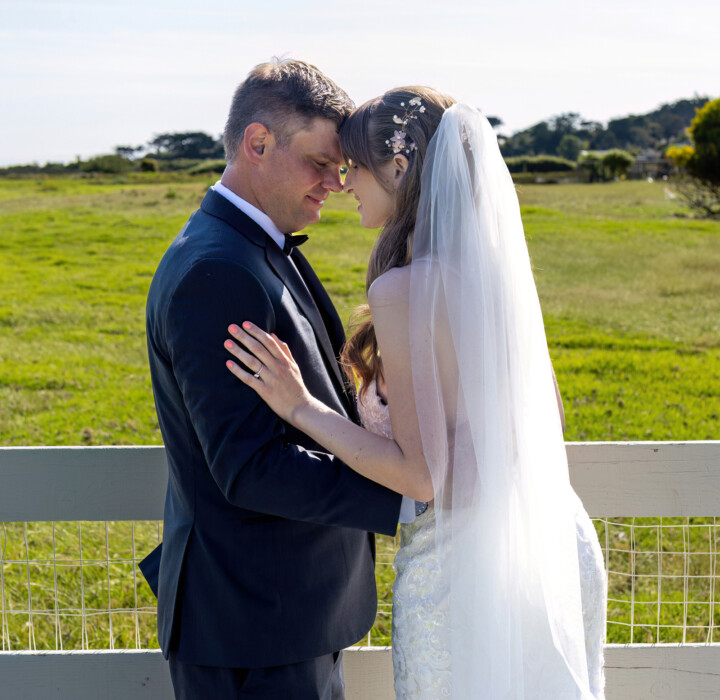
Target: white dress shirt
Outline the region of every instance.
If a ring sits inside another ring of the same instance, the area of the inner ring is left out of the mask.
[[[211,188],[224,197],[244,213],[262,228],[275,242],[282,250],[285,244],[285,236],[265,213],[239,196],[219,181]]]

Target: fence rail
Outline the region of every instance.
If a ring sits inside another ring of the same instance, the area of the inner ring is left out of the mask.
[[[40,447],[36,448],[0,448],[0,523],[25,523],[27,544],[27,523],[56,521],[144,521],[161,519],[167,474],[163,447]],[[680,443],[571,443],[567,445],[571,481],[591,516],[610,524],[610,518],[633,518],[627,527],[650,527],[634,523],[636,518],[685,518],[689,528],[694,517],[709,518],[706,559],[709,563],[710,597],[710,633],[707,639],[712,639],[716,579],[718,532],[715,521],[720,514],[720,441]],[[0,695],[4,698],[159,698],[172,697],[166,667],[158,651],[139,650],[92,652],[0,652]],[[607,700],[647,698],[720,698],[720,644],[609,645],[606,649]],[[389,649],[358,649],[347,655],[348,700],[393,698]],[[631,540],[627,548],[630,564],[628,585],[634,587],[641,578]],[[662,564],[662,540],[653,553]],[[689,619],[686,600],[682,639]],[[657,600],[658,630],[661,601]],[[686,583],[695,574],[685,572]]]

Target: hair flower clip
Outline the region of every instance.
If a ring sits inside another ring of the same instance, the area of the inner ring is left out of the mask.
[[[412,119],[417,119],[417,113],[425,113],[425,106],[422,104],[420,96],[416,96],[409,100],[407,106],[404,101],[399,104],[404,108],[405,112],[403,116],[393,115],[393,123],[404,127]],[[399,153],[403,151],[408,154],[412,151],[417,150],[416,144],[412,141],[407,140],[407,135],[405,130],[396,130],[393,137],[386,140],[386,144],[392,149],[393,153]]]
[[[396,130],[393,137],[385,141],[392,149],[394,153],[398,153],[405,149],[406,149],[406,133],[403,131],[398,131]]]

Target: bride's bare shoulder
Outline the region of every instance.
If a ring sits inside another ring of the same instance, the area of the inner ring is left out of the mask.
[[[392,268],[375,279],[368,290],[368,299],[371,309],[389,305],[396,305],[398,304],[407,305],[409,301],[410,283],[410,265],[402,267]]]

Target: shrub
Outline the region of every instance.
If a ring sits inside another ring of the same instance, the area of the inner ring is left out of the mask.
[[[581,179],[590,183],[597,182],[601,182],[605,180],[605,170],[602,164],[602,160],[600,155],[594,152],[588,152],[580,157],[578,164],[578,173]]]
[[[47,162],[42,168],[43,174],[53,175],[64,174],[68,169],[63,163],[51,162]]]
[[[565,171],[560,172],[550,172],[538,173],[524,172],[511,174],[514,184],[554,184],[572,182],[577,182],[577,177],[575,172]]]
[[[575,170],[576,164],[572,161],[555,156],[543,155],[538,156],[525,156],[511,157],[504,159],[511,173],[521,173],[525,172],[532,173],[567,172]]]
[[[143,172],[159,172],[159,164],[157,159],[146,157],[141,160],[140,165],[140,170]]]
[[[701,109],[697,113],[688,131],[694,145],[694,150],[686,165],[687,172],[694,178],[716,185],[720,185],[720,98],[709,102]]]
[[[665,157],[672,161],[675,166],[679,168],[684,169],[694,152],[694,147],[687,145],[681,146],[671,146],[665,153]]]
[[[186,171],[195,166],[200,165],[206,161],[201,159],[181,158],[174,158],[156,157],[163,171],[163,172],[174,171]]]
[[[610,149],[601,159],[601,163],[608,173],[610,178],[615,178],[625,176],[627,172],[634,162],[633,156],[626,151],[619,149]]]
[[[684,201],[686,205],[699,214],[705,217],[716,218],[720,217],[720,186],[707,181],[703,181],[685,174],[681,174],[673,180],[675,189]]]
[[[683,173],[676,179],[676,188],[681,197],[690,208],[704,216],[711,217],[720,217],[720,98],[709,102],[698,111],[689,128],[688,133],[693,142],[693,146],[672,147],[665,153]]]
[[[131,161],[121,156],[113,154],[114,155],[103,155],[92,158],[80,165],[80,170],[84,172],[96,172],[113,174],[117,174],[129,171],[133,166]]]
[[[191,174],[216,173],[221,174],[224,170],[227,162],[223,159],[212,159],[200,163],[189,168],[187,172]]]

